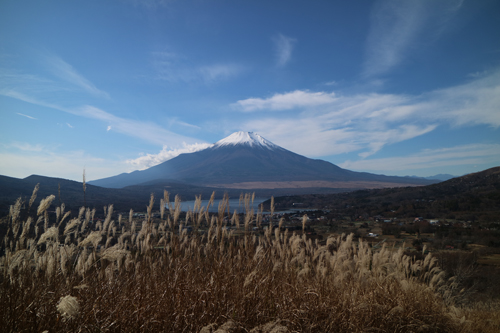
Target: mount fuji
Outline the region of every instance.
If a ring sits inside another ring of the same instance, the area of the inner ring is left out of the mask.
[[[351,189],[427,185],[437,181],[404,177],[397,177],[350,171],[339,167],[329,162],[317,159],[311,159],[285,149],[252,132],[236,132],[205,149],[197,152],[183,154],[145,170],[132,172],[88,182],[93,185],[111,188],[120,188],[133,185],[150,185],[170,181],[219,188],[256,189],[291,188],[339,188]]]

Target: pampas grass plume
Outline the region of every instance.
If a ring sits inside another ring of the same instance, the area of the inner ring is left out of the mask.
[[[40,215],[44,213],[50,206],[55,197],[54,195],[49,195],[51,196],[48,196],[44,199],[42,199],[38,207],[37,211],[37,215]]]
[[[91,244],[96,248],[98,243],[101,241],[102,237],[101,233],[98,231],[93,231],[95,232],[91,232],[80,244],[77,244],[82,247],[87,246],[85,245]]]
[[[58,306],[57,304],[57,309],[62,316],[66,320],[73,318],[74,318],[79,314],[80,310],[80,306],[77,298],[73,296],[69,295],[66,296],[62,297],[61,297]]]
[[[56,227],[52,227],[48,229],[41,235],[41,236],[37,244],[39,245],[47,242],[50,240],[56,242],[57,242],[59,233],[59,229]]]
[[[35,200],[37,196],[37,193],[39,189],[39,183],[37,183],[34,189],[31,197],[29,203],[29,209],[30,209]]]

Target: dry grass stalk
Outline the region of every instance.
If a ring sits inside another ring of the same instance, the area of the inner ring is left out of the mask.
[[[96,248],[98,243],[101,241],[102,237],[101,233],[98,231],[93,231],[81,242],[78,245],[78,246],[83,247],[87,246],[91,243],[93,247]]]
[[[85,211],[86,211],[86,207],[82,206],[83,207],[80,207],[78,215],[78,220],[81,220],[83,215],[84,215]]]
[[[23,205],[23,202],[21,197],[19,197],[16,201],[16,203],[12,206],[11,204],[10,209],[10,214],[9,214],[13,225],[16,224],[20,214],[22,205]]]
[[[61,210],[60,207],[56,207],[56,225],[57,223],[59,227],[60,224],[59,223],[59,218],[61,214]]]
[[[76,229],[78,229],[78,224],[79,226],[80,220],[76,218],[69,221],[69,222],[66,226],[64,230],[63,235],[67,235],[67,234],[72,232]]]
[[[43,199],[42,199],[38,207],[37,211],[37,215],[39,216],[45,212],[50,206],[55,197],[54,195],[50,195]]]
[[[114,205],[110,204],[107,209],[107,214],[104,222],[103,225],[102,231],[103,233],[104,234],[108,232],[109,225],[111,222],[112,215],[113,211],[113,206]]]
[[[30,211],[31,207],[33,204],[37,196],[37,193],[39,189],[39,183],[37,183],[34,189],[30,199],[29,202],[29,209]]]
[[[40,238],[37,243],[38,245],[51,242],[55,243],[58,242],[59,229],[56,227],[52,227],[48,229],[40,236]]]
[[[162,221],[164,219],[164,215],[166,206],[166,202],[165,204],[163,197],[161,200],[160,198],[160,217]]]
[[[82,184],[83,186],[84,202],[84,207],[86,207],[87,206],[86,201],[86,182],[85,167],[83,170],[83,180]]]
[[[170,214],[172,214],[173,210],[173,208],[170,202],[169,196],[169,192],[166,190],[164,190],[164,196],[163,198],[164,202],[167,206],[169,210]]]
[[[28,217],[28,218],[25,224],[24,224],[22,232],[20,238],[24,238],[28,236],[30,230],[31,224],[33,220],[32,217]]]
[[[151,223],[152,215],[152,211],[154,203],[154,194],[152,193],[151,192],[149,204],[146,208],[147,208],[147,222],[150,223]]]
[[[58,226],[60,226],[71,213],[71,211],[69,211],[65,213],[61,219]]]

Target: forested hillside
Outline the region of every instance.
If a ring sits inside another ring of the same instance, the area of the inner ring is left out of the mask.
[[[363,216],[408,217],[441,218],[491,222],[498,221],[500,217],[500,167],[495,167],[481,172],[470,174],[433,185],[418,187],[395,188],[364,190],[348,193],[317,195],[306,195],[279,197],[275,199],[277,209],[294,208],[292,207],[328,209],[339,214],[355,217]]]

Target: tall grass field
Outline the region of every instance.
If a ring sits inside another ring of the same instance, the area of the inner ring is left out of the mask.
[[[48,207],[54,207],[54,195],[42,199],[38,207],[34,206],[37,191],[36,187],[29,202],[18,199],[11,207],[10,216],[1,223],[6,231],[1,243],[0,274],[0,331],[5,332],[315,332],[500,332],[500,306],[496,304],[464,304],[457,301],[463,291],[453,278],[445,275],[430,252],[418,260],[403,253],[403,249],[381,247],[375,250],[361,239],[355,240],[352,235],[340,235],[321,241],[309,239],[303,231],[287,232],[282,227],[283,221],[275,221],[260,234],[251,230],[262,222],[262,214],[249,207],[253,196],[245,195],[240,198],[247,207],[246,215],[228,212],[228,199],[222,200],[215,215],[207,212],[214,198],[203,208],[199,196],[193,209],[181,220],[180,201],[177,196],[172,204],[167,191],[157,204],[151,196],[144,218],[135,218],[132,210],[127,216],[114,214],[112,205],[104,207],[105,219],[96,219],[96,210],[83,207],[77,212],[65,211],[64,203],[49,214]]]

